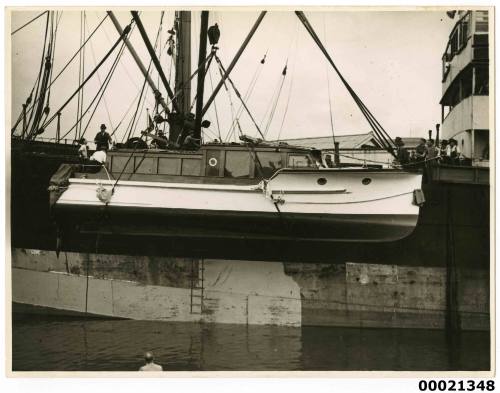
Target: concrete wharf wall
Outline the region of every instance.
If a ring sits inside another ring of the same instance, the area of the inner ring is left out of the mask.
[[[12,249],[12,300],[16,306],[38,306],[46,310],[61,312],[147,320],[296,326],[309,325],[400,328],[444,328],[446,303],[446,270],[439,267],[415,267],[347,262],[331,264],[318,264],[219,260],[204,260],[203,264],[196,259],[73,253],[61,253],[58,259],[53,251]],[[458,308],[462,329],[489,330],[489,270],[458,269]],[[191,300],[191,293],[201,296],[200,289],[191,290],[191,279],[196,287],[200,285],[201,265],[204,269],[203,307],[196,296]]]

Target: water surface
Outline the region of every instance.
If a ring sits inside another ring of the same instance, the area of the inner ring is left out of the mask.
[[[489,332],[465,332],[451,345],[444,331],[408,329],[385,329],[314,327],[295,328],[271,326],[251,326],[223,324],[208,324],[122,320],[79,319],[15,315],[12,328],[13,371],[135,371],[142,365],[142,354],[146,351],[153,351],[157,362],[166,370],[212,371],[235,370],[322,370],[490,370]]]

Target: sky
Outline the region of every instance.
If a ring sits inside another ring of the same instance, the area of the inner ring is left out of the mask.
[[[306,11],[306,15],[342,74],[377,119],[391,136],[424,136],[440,122],[441,72],[441,58],[450,32],[455,22],[446,16],[445,10],[431,11],[346,11],[333,9],[326,11]],[[269,11],[231,74],[231,78],[242,95],[246,93],[254,77],[258,75],[247,105],[268,140],[326,136],[335,135],[356,134],[370,131],[370,127],[334,71],[293,12],[285,11]],[[145,80],[126,49],[104,95],[105,99],[89,121],[92,110],[83,118],[82,129],[88,128],[84,136],[92,140],[101,123],[107,124],[109,131],[119,126],[113,138],[119,142],[128,134],[128,125],[136,108],[136,99]],[[45,16],[11,36],[12,119],[18,119],[22,105],[34,85],[39,69],[45,29]],[[209,13],[209,26],[217,22],[221,32],[218,54],[226,69],[260,12],[245,9],[229,10],[219,9]],[[54,75],[58,74],[80,45],[82,12],[72,9],[57,14],[60,19],[55,49]],[[225,141],[241,103],[233,92],[229,94],[223,87],[205,117],[212,122],[205,135],[206,140],[222,137]],[[87,76],[119,37],[108,17],[85,48],[84,67]],[[79,61],[78,56],[52,86],[50,100],[51,116],[78,87]],[[108,72],[117,52],[118,48],[84,88],[84,107],[88,106]],[[161,9],[141,11],[141,18],[153,44],[159,27]],[[200,11],[192,11],[192,70],[197,69]],[[61,126],[63,135],[75,124],[77,117],[77,97],[62,111]],[[104,9],[85,10],[85,28],[87,37],[105,15]],[[13,11],[11,15],[11,32],[37,15],[40,11]],[[150,58],[138,30],[134,29],[130,39],[146,67]],[[174,19],[173,9],[165,9],[159,47],[164,46]],[[154,107],[152,92],[148,88],[136,133],[146,127],[146,108],[152,111]],[[220,78],[214,63],[205,82],[205,101]],[[246,112],[238,117],[243,133],[257,137],[257,131]],[[173,80],[172,58],[163,49],[159,56],[165,74]],[[131,21],[131,14],[121,9],[116,15],[123,27]],[[56,125],[55,121],[47,127],[43,137],[54,138]],[[165,97],[166,93],[158,79],[158,75],[153,66],[151,74]],[[283,83],[271,122],[270,115],[281,81]],[[282,70],[286,64],[288,73],[283,79]],[[197,82],[195,77],[192,85],[194,97]],[[75,130],[69,132],[68,138],[75,138]],[[265,54],[267,59],[264,65],[259,62]]]

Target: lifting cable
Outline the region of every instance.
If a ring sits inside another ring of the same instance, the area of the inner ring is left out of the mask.
[[[251,80],[243,99],[247,102],[250,98],[251,94],[252,94],[257,81],[263,69],[267,55],[268,51],[267,49],[263,57],[259,62],[262,66],[258,65]],[[237,122],[233,122],[230,128],[227,133],[229,139],[234,130]],[[238,120],[242,113],[243,109],[243,105],[241,104],[237,111],[236,117]]]
[[[231,85],[236,95],[240,100],[242,105],[247,112],[250,118],[254,124],[257,130],[263,139],[265,139],[264,136],[261,131],[255,120],[247,106],[243,98],[236,87],[231,78],[228,76],[227,78]],[[216,54],[215,58],[220,68],[223,72],[223,73],[227,73],[220,59]],[[238,122],[238,118],[236,118],[236,122]]]
[[[133,129],[135,133],[135,130],[138,123],[135,123],[138,114],[139,108],[141,108],[139,115],[141,114],[146,100],[145,95],[143,101],[142,98],[146,89],[147,77],[149,76],[151,67],[153,63],[153,59],[150,59],[146,75],[144,79],[136,109],[130,123],[129,124],[130,128],[127,135],[127,140],[130,139]],[[160,35],[162,28],[164,13],[162,12],[159,26],[155,41],[154,50],[156,50],[159,40]],[[123,144],[125,133],[122,139]],[[142,100],[142,106],[140,105]]]
[[[56,114],[46,121],[42,126],[44,128],[49,124],[57,117],[57,113],[61,112],[71,101],[78,92],[92,77],[113,52],[121,41],[127,36],[131,29],[131,24],[126,26],[123,32],[112,47],[106,54],[100,62],[92,71],[83,82],[77,89],[65,102],[56,112]]]
[[[294,11],[320,49],[323,53],[349,92],[377,136],[382,142],[382,146],[391,154],[396,157],[394,149],[395,144],[385,130],[375,118],[351,87],[342,75],[338,69],[309,22],[302,11]]]
[[[269,115],[269,118],[267,122],[264,134],[266,137],[268,132],[274,116],[278,103],[284,83],[286,77],[287,71],[288,60],[287,58],[285,66],[282,72],[282,77],[279,86],[279,88],[275,97],[274,103],[272,104],[271,111]]]
[[[216,100],[214,100],[214,107],[216,119],[218,134],[219,141],[222,142],[222,138],[220,129],[220,125],[217,108],[216,104]],[[212,90],[212,92],[214,91],[212,75],[211,69],[209,69],[209,77]]]
[[[218,58],[216,55],[216,61],[217,61],[218,65],[218,69],[221,76],[221,80],[223,81],[223,84],[229,100],[231,112],[231,117],[232,121],[235,121],[235,113],[234,106],[231,93],[227,86],[226,82],[224,78],[225,73],[224,72],[221,64],[217,60]],[[227,75],[226,79],[229,79],[229,75]],[[241,130],[240,128],[240,132],[241,134]]]
[[[277,138],[277,141],[279,141],[283,128],[288,110],[292,94],[293,89],[293,85],[295,73],[295,68],[297,60],[295,56],[293,65],[291,78],[290,85],[288,92],[288,96],[285,107],[280,127]],[[299,25],[297,20],[295,19],[296,24],[295,39],[294,38],[295,44],[295,48],[294,53],[297,54],[297,50],[299,39]],[[289,58],[293,41],[291,41],[288,51],[288,56]]]

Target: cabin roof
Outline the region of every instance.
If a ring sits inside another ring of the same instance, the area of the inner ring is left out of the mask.
[[[375,148],[382,148],[376,140],[373,132],[367,132],[369,133],[341,135],[335,136],[335,141],[339,143],[339,149],[352,149]],[[307,138],[285,139],[281,141],[298,146],[301,146],[309,148],[315,148],[323,150],[334,150],[334,142],[332,136],[325,136],[323,137],[311,137]],[[405,147],[410,149],[414,148],[418,145],[420,138],[418,137],[402,137]]]

